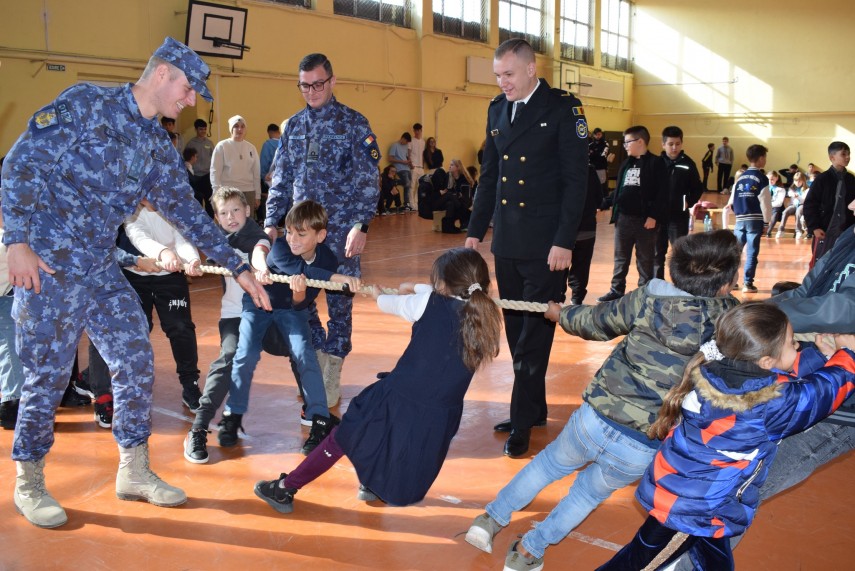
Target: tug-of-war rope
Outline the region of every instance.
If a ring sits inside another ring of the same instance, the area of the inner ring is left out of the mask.
[[[544,303],[497,299],[492,300],[501,308],[506,309],[527,311],[544,313],[548,308],[548,304]],[[310,279],[306,278],[307,286],[326,290],[341,291],[345,290],[345,284],[321,280]],[[202,265],[199,269],[205,273],[215,274],[228,277],[233,273],[229,270],[218,266]],[[291,276],[275,274],[270,274],[272,281],[280,283],[290,283]],[[368,295],[372,294],[372,286],[367,286],[363,285],[358,292],[351,293],[360,293]],[[383,294],[398,294],[397,289],[380,287]]]

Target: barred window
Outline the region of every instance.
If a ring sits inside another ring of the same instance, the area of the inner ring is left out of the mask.
[[[434,32],[486,43],[489,29],[487,14],[489,9],[489,0],[433,0]]]
[[[544,38],[545,34],[544,0],[499,0],[499,42],[512,38],[522,38],[528,41],[536,52],[544,52],[545,44]]]
[[[409,28],[412,24],[412,0],[334,0],[333,6],[335,14],[355,17]]]
[[[593,65],[594,34],[593,29],[594,20],[595,0],[561,0],[560,27],[560,41],[561,57]]]
[[[279,3],[292,6],[296,6],[306,8],[311,8],[311,0],[267,0],[275,3]]]
[[[632,4],[626,0],[603,0],[601,19],[601,50],[602,66],[621,71],[631,71],[630,50],[630,24]]]

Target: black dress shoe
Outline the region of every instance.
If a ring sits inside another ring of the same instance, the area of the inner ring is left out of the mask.
[[[513,428],[511,419],[508,419],[499,423],[494,426],[494,432],[511,432],[512,428]],[[535,423],[532,427],[537,428],[545,427],[547,423],[546,418]]]
[[[525,454],[529,450],[530,433],[530,429],[512,429],[504,447],[504,454],[513,458],[519,457]]]

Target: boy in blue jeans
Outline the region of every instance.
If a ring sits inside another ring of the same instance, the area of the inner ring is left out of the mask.
[[[744,269],[744,284],[742,289],[743,293],[758,293],[754,281],[761,240],[765,226],[770,221],[772,208],[768,180],[761,170],[765,167],[768,149],[761,145],[750,145],[745,153],[751,165],[737,180],[727,206],[732,209],[736,219],[734,231],[741,248],[747,245],[746,258]]]
[[[322,374],[316,354],[312,347],[308,308],[320,292],[319,288],[307,288],[306,278],[347,284],[351,291],[357,291],[360,286],[359,278],[334,273],[338,266],[338,260],[330,248],[322,243],[326,237],[328,216],[321,204],[309,200],[298,203],[290,210],[285,219],[286,235],[277,239],[265,261],[256,266],[256,277],[266,288],[274,311],[256,310],[251,300],[244,295],[239,332],[239,340],[232,367],[232,382],[219,436],[221,446],[235,445],[243,416],[247,412],[252,377],[260,357],[262,341],[270,326],[275,325],[287,342],[291,359],[299,375],[303,397],[306,407],[305,416],[313,420],[310,433],[302,448],[302,454],[308,454],[328,435],[339,419],[329,412]],[[290,284],[271,282],[270,273],[293,276]]]
[[[731,232],[722,230],[710,233],[689,235],[675,241],[668,267],[673,284],[656,278],[622,298],[594,306],[573,305],[562,308],[552,301],[544,317],[558,322],[565,331],[584,339],[605,341],[623,336],[583,394],[583,404],[571,416],[561,434],[523,468],[474,521],[465,540],[483,551],[492,552],[493,537],[510,522],[511,515],[529,504],[543,488],[579,470],[569,492],[544,520],[509,547],[504,569],[514,571],[542,569],[545,548],[562,540],[613,492],[640,479],[660,444],[646,435],[669,389],[681,380],[685,366],[703,344],[713,338],[715,318],[739,303],[730,293],[741,259],[738,243]]]

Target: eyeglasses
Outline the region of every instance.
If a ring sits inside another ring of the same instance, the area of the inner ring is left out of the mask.
[[[641,139],[639,138],[634,138],[636,139],[625,140],[623,143],[624,146],[628,146],[633,143]]]
[[[298,89],[303,93],[307,93],[311,90],[317,92],[322,92],[325,88],[325,84],[331,80],[333,76],[331,76],[326,79],[322,81],[317,81],[310,84],[301,82],[297,84]]]

